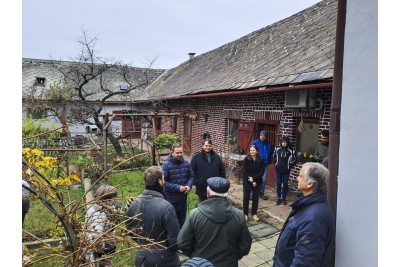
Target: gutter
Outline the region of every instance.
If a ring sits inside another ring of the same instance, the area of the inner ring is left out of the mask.
[[[292,85],[277,87],[261,87],[256,89],[246,90],[239,90],[224,92],[218,92],[201,94],[189,95],[169,97],[164,98],[167,100],[176,100],[194,98],[212,97],[237,95],[250,94],[265,93],[285,91],[293,90],[310,89],[319,89],[332,88],[334,82],[327,82],[323,83],[316,84],[296,85]],[[142,101],[133,101],[136,102],[148,102],[153,100],[144,100]]]
[[[328,160],[329,172],[328,187],[327,198],[331,208],[334,218],[335,236],[336,234],[337,197],[338,176],[339,170],[339,157],[340,135],[340,118],[342,94],[343,70],[344,44],[345,35],[346,13],[347,0],[338,0],[337,15],[336,37],[335,48],[334,68],[333,85],[331,107],[329,138],[329,162]],[[335,252],[336,248],[334,248],[332,255],[328,262],[328,267],[333,267],[335,264]]]

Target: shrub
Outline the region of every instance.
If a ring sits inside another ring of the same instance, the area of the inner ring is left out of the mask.
[[[171,149],[172,145],[176,143],[180,143],[181,141],[180,137],[176,134],[159,134],[154,141],[155,146],[156,144],[157,149]]]

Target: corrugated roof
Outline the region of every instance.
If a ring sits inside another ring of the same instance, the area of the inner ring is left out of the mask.
[[[261,86],[271,86],[310,81],[332,79],[333,72],[334,52],[336,29],[336,22],[337,0],[325,0],[285,19],[251,33],[241,38],[193,58],[168,71],[149,86],[136,100],[146,100],[172,97],[224,90],[243,90]],[[306,81],[301,77],[307,77]]]

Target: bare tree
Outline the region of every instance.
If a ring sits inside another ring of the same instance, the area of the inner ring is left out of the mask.
[[[61,74],[62,80],[56,83],[51,84],[48,90],[39,95],[33,85],[27,104],[30,108],[40,105],[40,109],[49,111],[65,125],[68,123],[82,123],[95,125],[103,132],[104,107],[107,102],[131,102],[138,93],[142,92],[145,88],[161,71],[156,72],[151,68],[156,59],[148,60],[147,66],[143,68],[135,68],[116,60],[98,57],[95,48],[98,38],[90,36],[87,32],[83,31],[83,35],[78,40],[80,47],[80,52],[75,58],[71,58],[69,62],[51,59],[51,65]],[[117,154],[122,156],[122,149],[118,139],[122,138],[108,131],[107,138],[114,147]],[[125,90],[120,90],[121,81],[124,81]]]

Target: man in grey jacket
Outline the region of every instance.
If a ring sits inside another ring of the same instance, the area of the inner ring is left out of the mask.
[[[154,267],[152,266],[165,267],[173,267],[180,266],[179,257],[177,253],[178,247],[176,243],[180,227],[176,216],[174,208],[168,201],[164,199],[164,179],[162,169],[153,165],[144,172],[145,189],[142,194],[137,197],[132,203],[126,215],[128,218],[126,222],[126,227],[133,239],[137,242],[138,246],[135,266]]]
[[[186,220],[178,236],[178,244],[179,248],[182,252],[190,257],[200,257],[208,260],[216,267],[237,267],[240,259],[249,253],[251,247],[252,239],[243,215],[242,211],[236,208],[228,202],[227,198],[230,185],[229,180],[221,177],[212,177],[207,180],[207,193],[208,199],[200,203],[197,208],[192,210]]]

